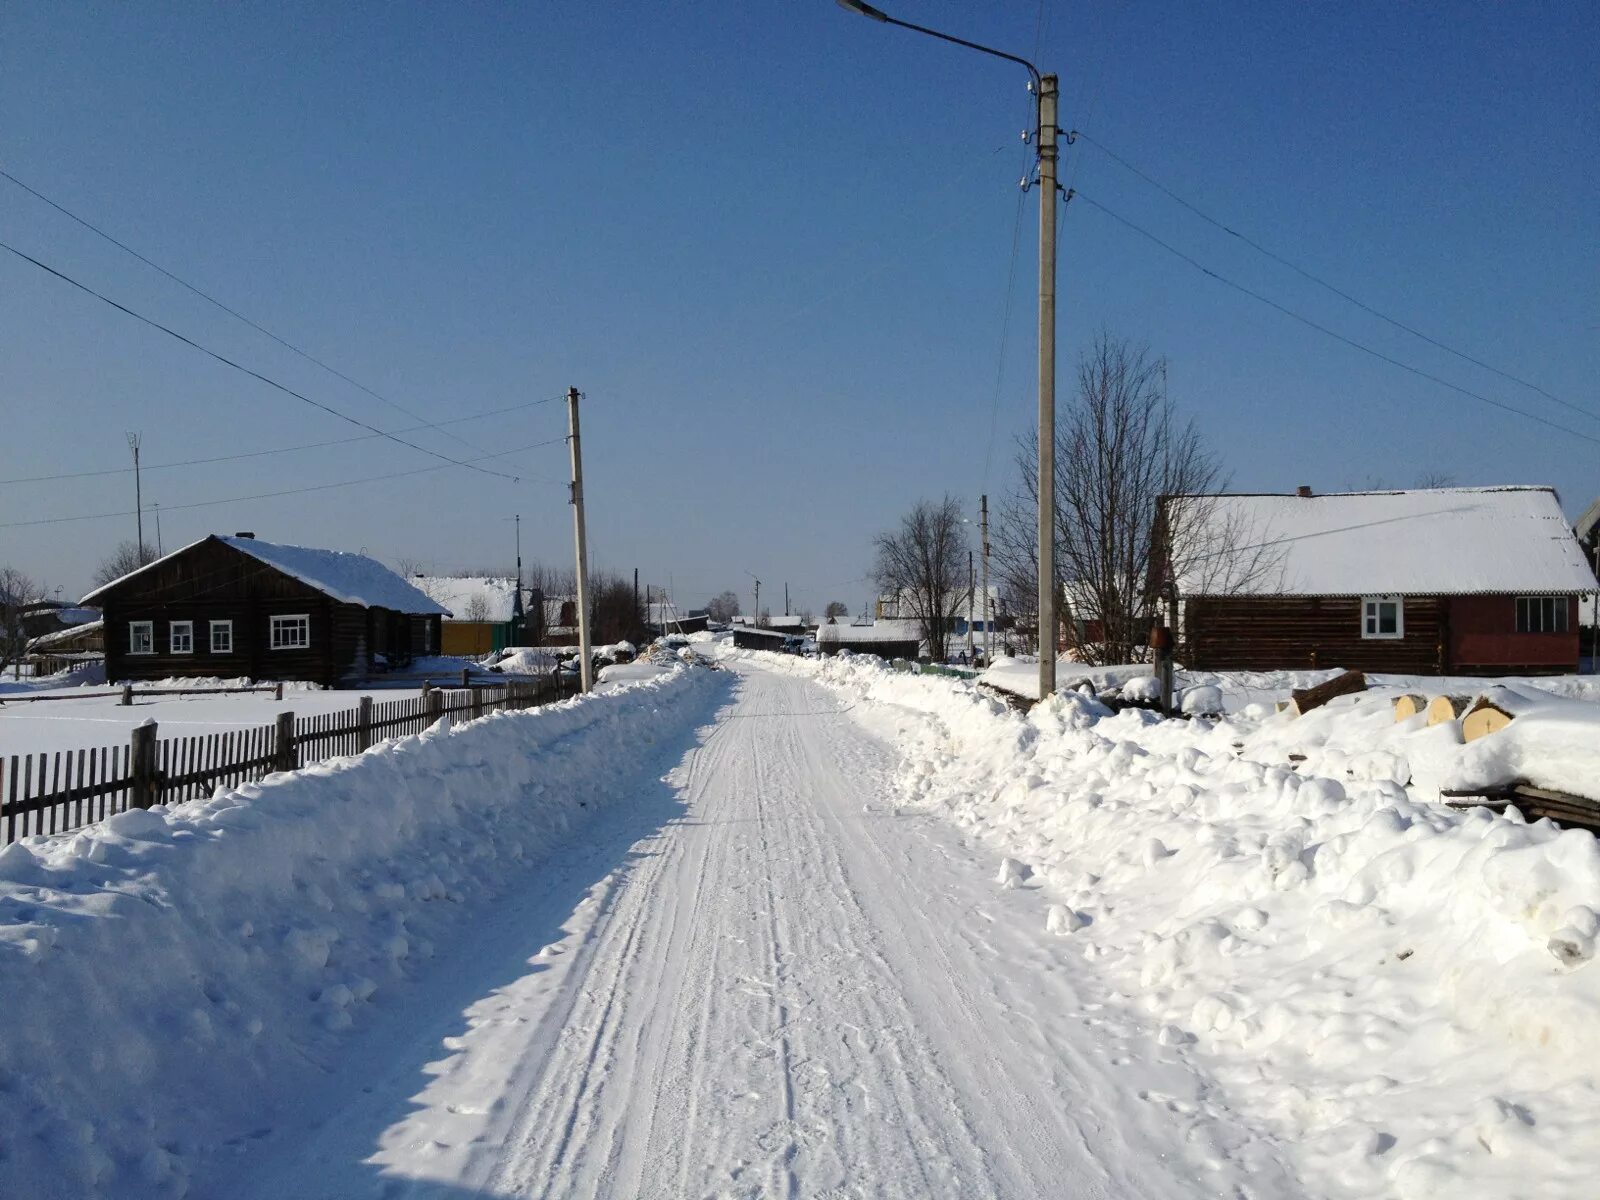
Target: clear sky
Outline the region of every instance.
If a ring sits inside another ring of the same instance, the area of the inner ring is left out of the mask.
[[[0,7],[0,166],[426,422],[582,391],[592,559],[675,587],[683,605],[761,577],[764,601],[864,603],[871,538],[922,495],[999,496],[1011,485],[1012,439],[1034,419],[1036,193],[1025,198],[1004,355],[1001,345],[1030,101],[1020,69],[847,14],[829,0],[707,4],[54,4],[17,0]],[[1062,77],[1063,125],[1080,128],[1232,227],[1377,307],[1589,411],[1580,414],[1398,332],[1217,231],[1081,141],[1065,156],[1065,180],[1213,269],[1375,349],[1597,439],[1600,435],[1600,6],[1578,4],[1085,4],[1034,0],[886,3],[895,14],[1030,56]],[[1063,369],[1101,327],[1169,357],[1172,398],[1203,426],[1242,489],[1408,485],[1432,471],[1464,483],[1551,482],[1574,515],[1600,487],[1600,444],[1484,405],[1354,351],[1224,286],[1077,201],[1062,214],[1059,324]],[[0,479],[126,466],[125,430],[141,430],[150,465],[342,438],[362,431],[231,371],[0,251]],[[180,509],[180,505],[438,466],[424,453],[379,440],[145,475],[167,548],[215,530],[421,560],[440,570],[511,560],[511,513],[522,513],[525,557],[570,562],[571,525],[560,442],[486,462],[520,484],[457,467],[305,495]],[[0,179],[0,239],[331,407],[391,430],[421,423],[293,356]],[[130,477],[0,485],[0,559],[78,593],[106,549],[134,532]],[[458,458],[528,446],[565,432],[560,404],[458,425],[406,437]],[[128,516],[25,527],[11,522],[121,511]]]

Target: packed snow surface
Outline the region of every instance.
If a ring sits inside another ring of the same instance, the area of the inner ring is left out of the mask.
[[[1169,721],[1069,694],[1016,715],[963,680],[895,673],[867,656],[814,662],[703,643],[729,670],[662,664],[621,674],[612,693],[446,728],[215,797],[0,851],[0,1196],[225,1196],[233,1200],[499,1196],[1310,1197],[1590,1197],[1600,1165],[1599,853],[1591,835],[1433,804],[1429,790],[1466,758],[1449,730],[1396,725],[1384,697],[1345,697],[1296,721],[1253,706],[1214,721]]]
[[[1464,748],[1453,725],[1395,724],[1388,695],[1346,697],[1297,720],[1259,707],[1217,722],[1165,721],[1141,709],[1113,715],[1089,695],[1060,695],[1022,717],[960,682],[898,674],[863,658],[819,664],[770,659],[769,668],[815,675],[906,747],[917,764],[898,779],[895,811],[941,814],[1007,856],[1000,883],[1029,871],[1060,904],[1043,922],[1143,1011],[1162,1045],[1191,1045],[1247,1127],[1289,1149],[1302,1188],[1249,1194],[1419,1198],[1592,1197],[1600,1165],[1600,968],[1592,963],[1600,895],[1600,851],[1591,833],[1432,803],[1442,782],[1499,770],[1479,762],[1506,730]],[[1594,705],[1553,702],[1534,709],[1523,736],[1500,742],[1520,763],[1559,753],[1594,778],[1600,764]]]

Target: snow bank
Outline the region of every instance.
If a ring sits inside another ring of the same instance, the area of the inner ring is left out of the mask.
[[[894,674],[863,658],[819,664],[761,656],[764,667],[813,674],[855,703],[854,714],[897,738],[907,754],[897,803],[940,813],[981,837],[1009,860],[997,887],[1036,877],[1056,911],[1042,904],[1038,930],[1091,961],[1147,1013],[1166,1044],[1192,1043],[1236,1109],[1299,1153],[1305,1179],[1329,1197],[1476,1198],[1502,1195],[1589,1198],[1600,1163],[1600,968],[1592,959],[1600,911],[1600,848],[1592,834],[1428,803],[1429,787],[1404,788],[1411,773],[1471,760],[1450,727],[1395,726],[1386,697],[1348,696],[1295,722],[1257,709],[1215,723],[1165,721],[1138,709],[1112,715],[1090,696],[1061,695],[1021,717],[958,681]],[[1537,718],[1508,747],[1522,760],[1572,746],[1567,715]]]
[[[727,692],[727,673],[682,667],[621,691],[398,739],[372,750],[169,809],[127,812],[73,836],[33,839],[0,850],[0,992],[6,1024],[0,1040],[0,1195],[20,1198],[182,1196],[196,1156],[245,1138],[335,1067],[343,1033],[429,968],[428,958],[473,912],[538,867],[573,827],[606,804],[636,794],[641,769],[653,780],[657,767],[618,750],[687,735]]]

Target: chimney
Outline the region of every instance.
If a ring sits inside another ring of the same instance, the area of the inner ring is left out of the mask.
[[[1311,498],[1313,495],[1313,489],[1308,485],[1299,485],[1296,490],[1296,496],[1302,498]]]
[[[238,531],[234,534],[235,538],[254,540],[255,534],[251,531]]]

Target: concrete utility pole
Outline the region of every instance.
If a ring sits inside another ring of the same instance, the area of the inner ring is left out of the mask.
[[[576,562],[576,602],[579,633],[580,678],[582,692],[589,692],[593,685],[593,669],[590,637],[586,534],[581,455],[579,409],[580,393],[573,386],[567,392],[572,476],[570,501],[574,509]]]
[[[967,625],[967,655],[969,666],[972,662],[974,657],[974,609],[975,591],[973,553],[969,548],[969,579]]]
[[[989,592],[989,545],[987,495],[982,495],[981,500],[981,547],[982,557],[981,580],[983,600],[982,604],[985,621],[984,655],[985,667],[992,665],[993,640],[992,629],[994,618]]]
[[[138,555],[136,565],[142,565],[144,560],[144,546],[142,530],[142,495],[140,461],[141,433],[128,433],[126,436],[133,458],[136,487],[136,522]]]
[[[1023,66],[1028,71],[1037,100],[1037,143],[1040,201],[1038,445],[1038,471],[1039,541],[1038,552],[1039,690],[1042,699],[1055,691],[1056,596],[1054,587],[1053,534],[1055,419],[1055,352],[1056,324],[1055,303],[1058,130],[1058,77],[1042,74],[1025,58],[891,16],[863,0],[837,0],[843,8],[880,23],[902,28]]]
[[[1039,80],[1040,257],[1039,268],[1038,461],[1038,549],[1039,565],[1038,602],[1040,643],[1039,690],[1041,700],[1054,693],[1056,686],[1056,606],[1053,545],[1055,440],[1056,244],[1058,79],[1049,73]]]
[[[787,582],[784,582],[784,589],[785,598],[784,613],[785,616],[789,615],[790,602],[789,601],[789,592]]]

